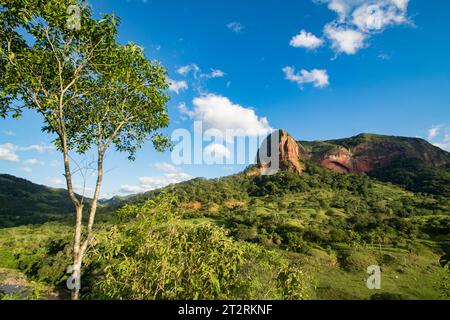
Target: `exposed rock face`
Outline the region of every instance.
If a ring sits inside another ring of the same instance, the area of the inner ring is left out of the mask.
[[[319,160],[322,166],[340,173],[347,173],[354,172],[354,167],[353,163],[352,154],[348,149],[342,148],[338,148],[330,152],[326,156]]]
[[[373,170],[389,166],[393,162],[400,159],[418,159],[427,166],[439,166],[450,164],[450,155],[449,153],[434,146],[424,140],[415,138],[393,137],[367,134],[363,134],[358,136],[346,139],[326,141],[322,142],[298,142],[307,150],[304,157],[310,159],[323,166],[332,170],[343,173],[367,173]]]
[[[301,160],[311,160],[326,168],[342,173],[367,173],[373,170],[389,166],[393,162],[400,159],[418,159],[426,165],[435,167],[450,164],[450,153],[435,147],[423,139],[385,136],[369,134],[364,134],[351,138],[336,140],[308,142],[297,142],[283,129],[269,136],[261,147],[270,150],[272,141],[277,137],[279,142],[278,147],[280,170],[290,171],[300,174],[305,170]],[[269,167],[269,163],[262,161],[258,158],[258,169],[248,172],[249,176],[261,174]]]
[[[301,157],[300,145],[284,130],[279,130],[268,136],[263,143],[259,152],[257,161],[260,172],[258,173],[264,173],[264,170],[268,169],[272,163],[267,163],[267,161],[262,160],[261,153],[265,151],[265,154],[270,157],[274,151],[278,153],[279,169],[286,171],[291,171],[295,173],[300,174],[304,171],[304,167],[300,161]],[[272,146],[273,141],[278,141],[277,145]],[[254,172],[249,172],[249,175],[253,175],[258,174]]]
[[[285,170],[290,170],[296,173],[301,174],[304,170],[304,166],[300,162],[301,157],[300,152],[300,148],[296,141],[289,135],[285,131],[281,131],[280,134],[279,153],[280,151],[280,169]]]

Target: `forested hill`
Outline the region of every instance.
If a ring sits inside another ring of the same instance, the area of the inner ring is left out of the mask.
[[[27,224],[37,224],[52,220],[56,220],[69,215],[73,212],[73,206],[67,195],[67,191],[63,189],[56,189],[41,185],[36,184],[24,179],[9,175],[1,174],[0,177],[0,227],[4,227]]]

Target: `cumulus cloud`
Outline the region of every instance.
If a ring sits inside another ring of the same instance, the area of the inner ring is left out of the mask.
[[[33,151],[39,153],[43,153],[50,150],[54,150],[56,148],[53,146],[40,145],[34,144],[35,145],[25,146],[26,147],[15,145],[10,143],[0,144],[0,160],[15,162],[19,162],[20,160],[18,155],[17,152],[22,152]]]
[[[290,45],[293,47],[301,47],[309,49],[314,49],[319,47],[323,45],[323,40],[317,37],[311,33],[304,30],[301,30],[299,34],[294,36],[290,41]]]
[[[19,157],[15,152],[15,147],[13,144],[7,143],[8,144],[4,144],[0,145],[0,160],[12,162],[19,162]]]
[[[360,30],[367,31],[379,31],[389,26],[393,25],[406,23],[408,20],[406,11],[408,3],[407,1],[398,1],[383,1],[367,2],[362,4],[353,11],[352,18],[352,23],[357,26]]]
[[[409,0],[317,0],[316,3],[327,3],[330,10],[334,11],[338,15],[337,19],[325,26],[324,31],[325,36],[331,41],[332,48],[338,53],[354,54],[360,49],[365,47],[364,43],[366,39],[374,34],[381,32],[391,26],[411,23],[407,13]]]
[[[244,30],[245,27],[239,22],[235,21],[227,24],[227,28],[231,30],[236,33],[239,33]]]
[[[258,116],[252,108],[247,108],[232,102],[226,97],[214,94],[210,94],[198,97],[193,100],[194,109],[190,110],[182,106],[181,109],[186,115],[193,119],[202,122],[204,130],[215,129],[223,133],[229,130],[239,131],[242,135],[255,136],[268,134],[273,131],[268,122],[267,118]]]
[[[357,51],[365,46],[364,42],[367,36],[362,32],[350,29],[346,29],[341,27],[337,27],[331,24],[330,24],[325,27],[324,32],[327,37],[331,42],[331,47],[338,53],[345,53],[351,55],[355,54]]]
[[[181,91],[184,91],[188,89],[188,85],[186,81],[182,80],[183,81],[177,81],[169,79],[170,84],[169,85],[169,90],[174,92],[178,95]]]
[[[321,88],[327,87],[329,84],[329,78],[326,70],[322,70],[314,69],[310,71],[305,70],[301,70],[300,73],[296,73],[294,67],[284,67],[283,71],[287,80],[294,82],[301,86],[307,83],[313,83],[314,87]]]

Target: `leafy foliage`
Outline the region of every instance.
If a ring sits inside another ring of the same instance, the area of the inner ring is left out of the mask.
[[[402,186],[405,188],[414,192],[421,192],[431,194],[441,195],[446,197],[450,197],[450,165],[439,167],[432,167],[426,166],[420,161],[416,159],[408,159],[404,160],[398,160],[386,168],[376,170],[370,174],[373,177],[382,181],[391,182]]]

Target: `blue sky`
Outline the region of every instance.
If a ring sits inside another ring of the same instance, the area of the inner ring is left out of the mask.
[[[232,1],[228,0],[132,0],[126,1],[90,0],[95,14],[113,12],[121,18],[120,42],[132,41],[145,48],[148,58],[160,60],[167,68],[173,83],[169,108],[172,122],[167,134],[180,127],[192,130],[193,120],[201,120],[209,127],[229,127],[263,131],[283,127],[298,140],[317,140],[347,137],[364,132],[406,136],[420,136],[445,149],[450,150],[450,21],[448,17],[450,1],[402,0],[303,0],[299,1],[251,0]],[[62,187],[61,155],[50,147],[52,138],[40,132],[42,121],[38,115],[28,112],[19,120],[0,120],[0,172],[23,177],[38,183]],[[219,177],[243,170],[243,165],[196,165],[172,166],[170,153],[157,154],[148,143],[139,153],[135,162],[130,163],[125,155],[111,151],[106,160],[107,173],[102,197],[141,191],[194,177]],[[77,181],[80,186],[82,181],[80,176]]]

